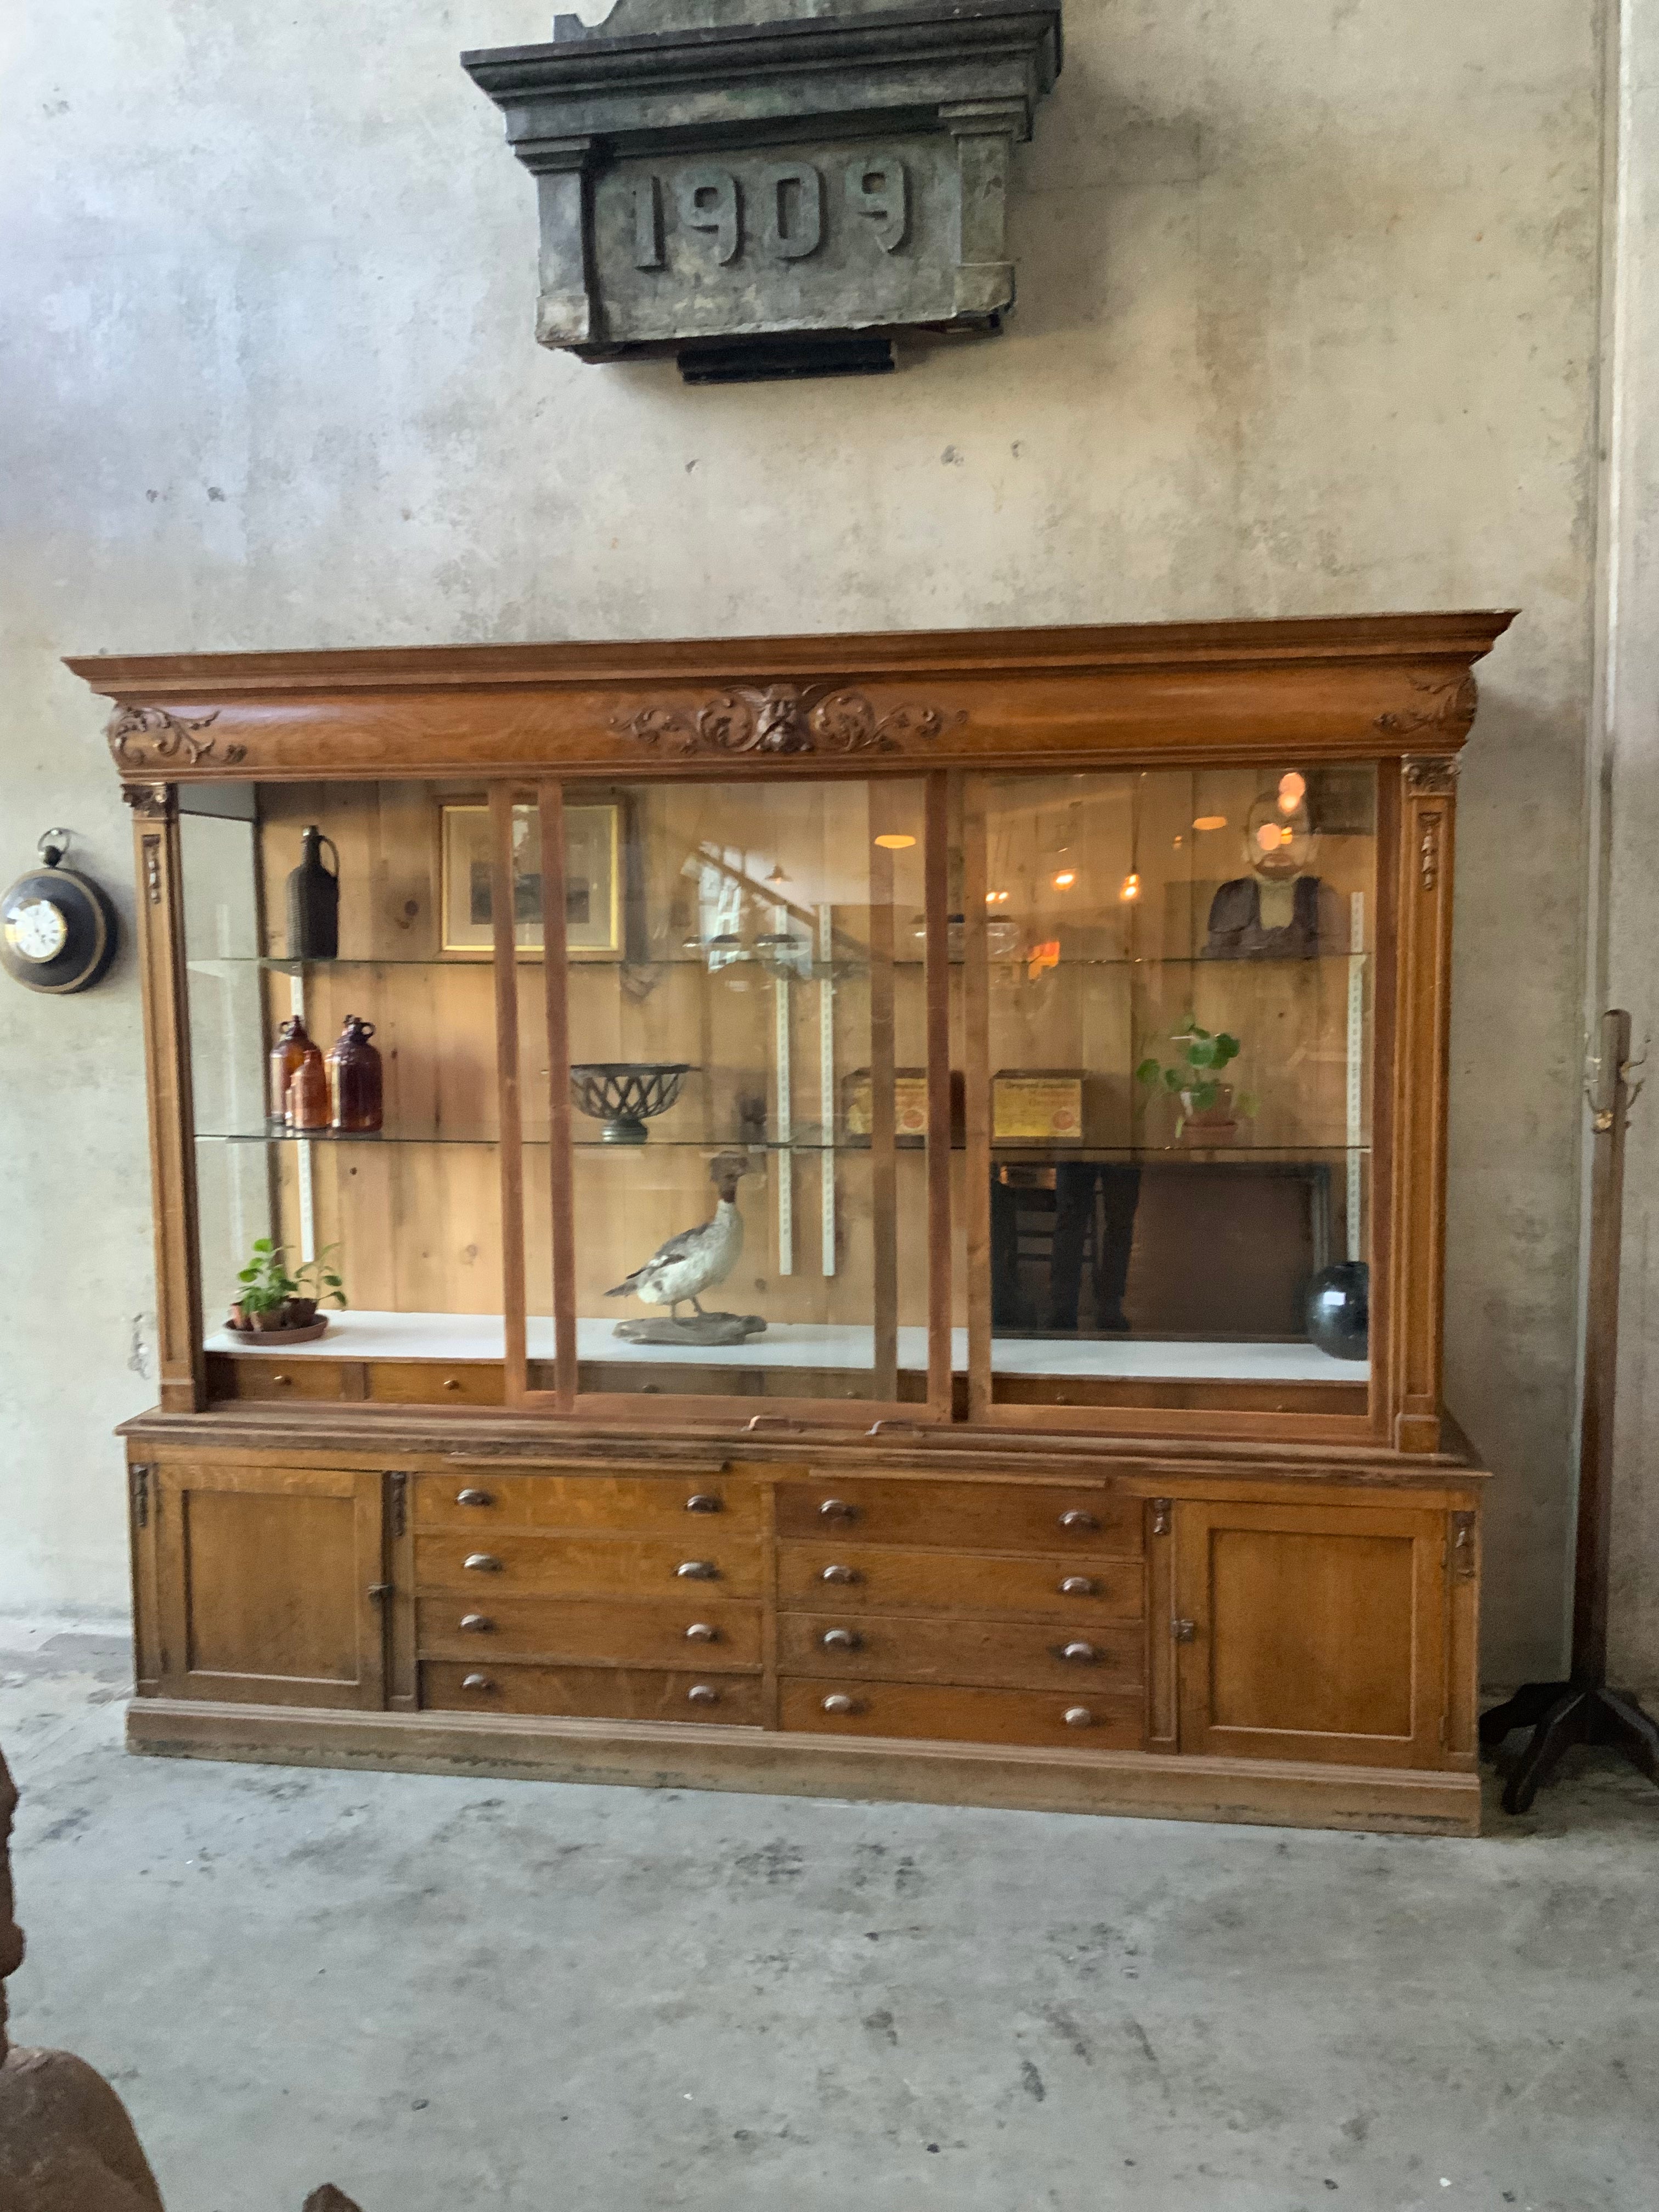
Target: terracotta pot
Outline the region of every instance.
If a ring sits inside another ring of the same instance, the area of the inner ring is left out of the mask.
[[[248,1326],[244,1314],[241,1301],[239,1299],[233,1302],[230,1308],[229,1326],[237,1328],[245,1328]]]
[[[1232,1112],[1233,1087],[1223,1083],[1217,1086],[1218,1096],[1212,1106],[1200,1109],[1194,1106],[1195,1091],[1184,1091],[1180,1093],[1182,1112],[1181,1134],[1182,1141],[1197,1146],[1224,1146],[1230,1143],[1237,1126]]]
[[[282,1307],[272,1310],[256,1311],[250,1317],[253,1329],[258,1333],[277,1333],[284,1327],[284,1315]]]
[[[312,1297],[290,1297],[286,1301],[283,1312],[283,1327],[295,1328],[309,1326],[316,1318],[318,1301]]]

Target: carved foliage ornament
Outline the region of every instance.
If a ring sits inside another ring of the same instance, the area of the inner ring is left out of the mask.
[[[1473,674],[1448,675],[1438,673],[1428,676],[1408,675],[1410,689],[1420,695],[1420,702],[1401,709],[1384,711],[1376,718],[1375,729],[1389,735],[1409,735],[1431,730],[1443,734],[1450,741],[1460,742],[1472,726],[1478,702],[1478,687]]]
[[[650,708],[615,718],[613,727],[644,744],[681,757],[770,757],[821,754],[833,756],[896,753],[915,740],[931,739],[967,720],[964,712],[950,716],[936,708],[902,704],[881,714],[862,692],[848,689],[773,684],[762,688],[734,686],[696,708]]]
[[[191,769],[211,757],[216,765],[234,766],[246,757],[246,745],[234,743],[218,750],[216,740],[199,735],[218,719],[219,709],[195,720],[178,716],[163,708],[118,703],[106,732],[114,760],[125,769],[144,770],[177,763]]]

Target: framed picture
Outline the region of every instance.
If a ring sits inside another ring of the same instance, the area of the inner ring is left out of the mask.
[[[571,954],[615,955],[621,951],[621,804],[612,801],[566,806],[566,946]],[[442,947],[446,952],[489,952],[493,946],[493,910],[489,806],[479,803],[459,803],[441,807]],[[515,938],[520,950],[541,951],[544,946],[542,882],[539,859],[539,809],[532,804],[514,807]]]

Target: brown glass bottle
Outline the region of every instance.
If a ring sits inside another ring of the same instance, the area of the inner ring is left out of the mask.
[[[324,1056],[314,1042],[307,1042],[304,1055],[290,1080],[287,1100],[287,1127],[296,1133],[325,1132],[330,1127],[330,1089]]]
[[[268,1117],[275,1123],[284,1123],[287,1118],[288,1092],[293,1077],[312,1043],[300,1018],[295,1016],[284,1020],[278,1028],[276,1041],[269,1057]]]
[[[374,1035],[374,1025],[353,1015],[347,1017],[340,1036],[327,1054],[331,1127],[341,1133],[362,1133],[380,1131],[383,1119],[383,1089],[381,1054],[368,1040]]]

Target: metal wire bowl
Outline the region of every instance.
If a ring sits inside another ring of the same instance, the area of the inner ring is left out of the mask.
[[[617,1063],[574,1063],[569,1070],[572,1103],[580,1113],[603,1121],[602,1142],[637,1146],[647,1141],[647,1121],[667,1111],[678,1100],[684,1075],[694,1071],[690,1064]]]

